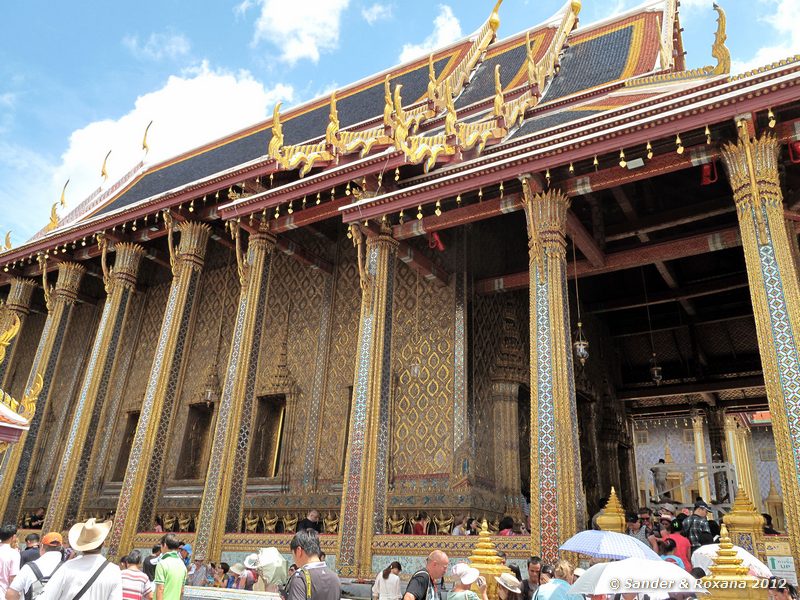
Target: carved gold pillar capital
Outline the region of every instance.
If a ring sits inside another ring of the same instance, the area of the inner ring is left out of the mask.
[[[179,224],[177,228],[180,234],[180,239],[176,259],[180,265],[182,263],[195,270],[200,270],[203,266],[209,238],[211,230],[208,224],[190,221],[186,221]]]
[[[58,265],[58,277],[52,295],[53,299],[59,299],[69,304],[73,304],[77,301],[77,297],[81,281],[86,272],[86,268],[77,263],[71,262],[63,262]]]
[[[146,253],[143,247],[137,244],[124,242],[116,244],[115,249],[116,253],[116,257],[111,276],[112,281],[116,284],[122,285],[131,289],[135,288],[136,284],[139,267],[142,259]]]
[[[11,281],[11,286],[7,297],[5,301],[5,307],[21,316],[29,314],[31,301],[33,292],[37,285],[35,281],[25,278],[14,277]]]
[[[740,137],[736,143],[727,143],[722,148],[722,156],[734,194],[734,199],[739,210],[752,209],[767,204],[773,205],[782,201],[782,196],[779,185],[778,161],[780,148],[776,137],[772,134],[766,133],[759,139],[751,138],[744,127],[740,127]]]
[[[797,342],[800,331],[800,285],[785,221],[778,168],[779,145],[773,134],[767,133],[758,138],[751,137],[747,123],[742,120],[739,124],[739,140],[722,148],[722,156],[733,191],[746,265],[766,390],[773,422],[778,464],[786,506],[787,528],[795,564],[800,563],[800,438],[800,420],[798,413],[800,398],[800,349]],[[757,490],[751,470],[745,467],[748,460],[746,446],[732,428],[730,423],[726,423],[726,437],[737,468],[740,481],[755,494]]]

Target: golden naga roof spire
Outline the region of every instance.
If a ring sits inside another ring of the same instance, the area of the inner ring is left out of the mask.
[[[5,240],[3,250],[8,251],[12,249],[11,236],[11,231],[6,232]]]
[[[281,158],[281,150],[284,140],[282,130],[282,126],[280,118],[280,114],[281,102],[277,102],[273,111],[272,130],[272,137],[269,143],[268,152],[270,157],[280,162]]]
[[[146,155],[149,151],[149,146],[147,142],[147,137],[149,130],[153,123],[152,119],[147,126],[144,132],[142,143],[142,151],[143,149]]]
[[[340,126],[339,122],[335,90],[331,95],[330,106],[329,123],[326,129],[326,145],[329,147],[334,147],[338,145],[338,135]]]
[[[58,205],[59,207],[59,202],[57,202],[52,205],[51,210],[49,223],[44,230],[48,232],[53,230],[58,227],[59,221],[57,210]]]
[[[493,32],[496,34],[500,26],[499,9],[501,5],[503,0],[498,0],[495,5],[489,19],[489,24]]]
[[[113,150],[109,150],[104,159],[102,164],[101,171],[101,177],[102,175],[104,181],[108,179],[107,166],[108,159],[112,151]]]
[[[59,202],[61,206],[62,207],[66,207],[65,191],[70,181],[69,177],[63,187]]]
[[[12,311],[9,311],[11,318],[11,323],[9,327],[0,334],[0,363],[1,365],[6,355],[7,348],[12,340],[18,333],[21,327],[21,323],[18,315]],[[3,310],[8,310],[4,305]]]
[[[726,28],[726,24],[727,20],[725,11],[715,2],[713,8],[718,14],[717,22],[718,26],[714,42],[712,46],[712,56],[717,59],[717,64],[713,70],[713,75],[718,75],[729,74],[731,70],[731,57],[730,52],[725,43],[727,39]]]

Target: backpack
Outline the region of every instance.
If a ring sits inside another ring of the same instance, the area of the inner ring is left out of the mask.
[[[33,572],[36,579],[25,594],[25,600],[32,600],[39,597],[43,593],[45,586],[55,573],[64,563],[62,560],[56,567],[46,578],[34,562],[27,563],[27,565]]]

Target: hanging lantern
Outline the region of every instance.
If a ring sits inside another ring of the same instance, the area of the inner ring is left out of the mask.
[[[576,359],[580,362],[581,366],[584,366],[589,357],[588,347],[589,349],[589,343],[583,334],[582,323],[578,320],[575,340],[573,343],[573,347]]]
[[[651,367],[650,368],[650,375],[653,382],[658,386],[661,382],[663,378],[662,367],[658,364],[657,357],[656,353],[654,351],[650,360]]]

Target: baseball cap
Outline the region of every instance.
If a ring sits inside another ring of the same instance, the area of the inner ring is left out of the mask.
[[[44,536],[42,540],[42,544],[46,546],[63,546],[63,539],[60,533],[56,532],[50,532]]]
[[[705,502],[701,500],[696,502],[695,501],[694,508],[695,510],[699,508],[700,508],[711,511],[711,507]]]

